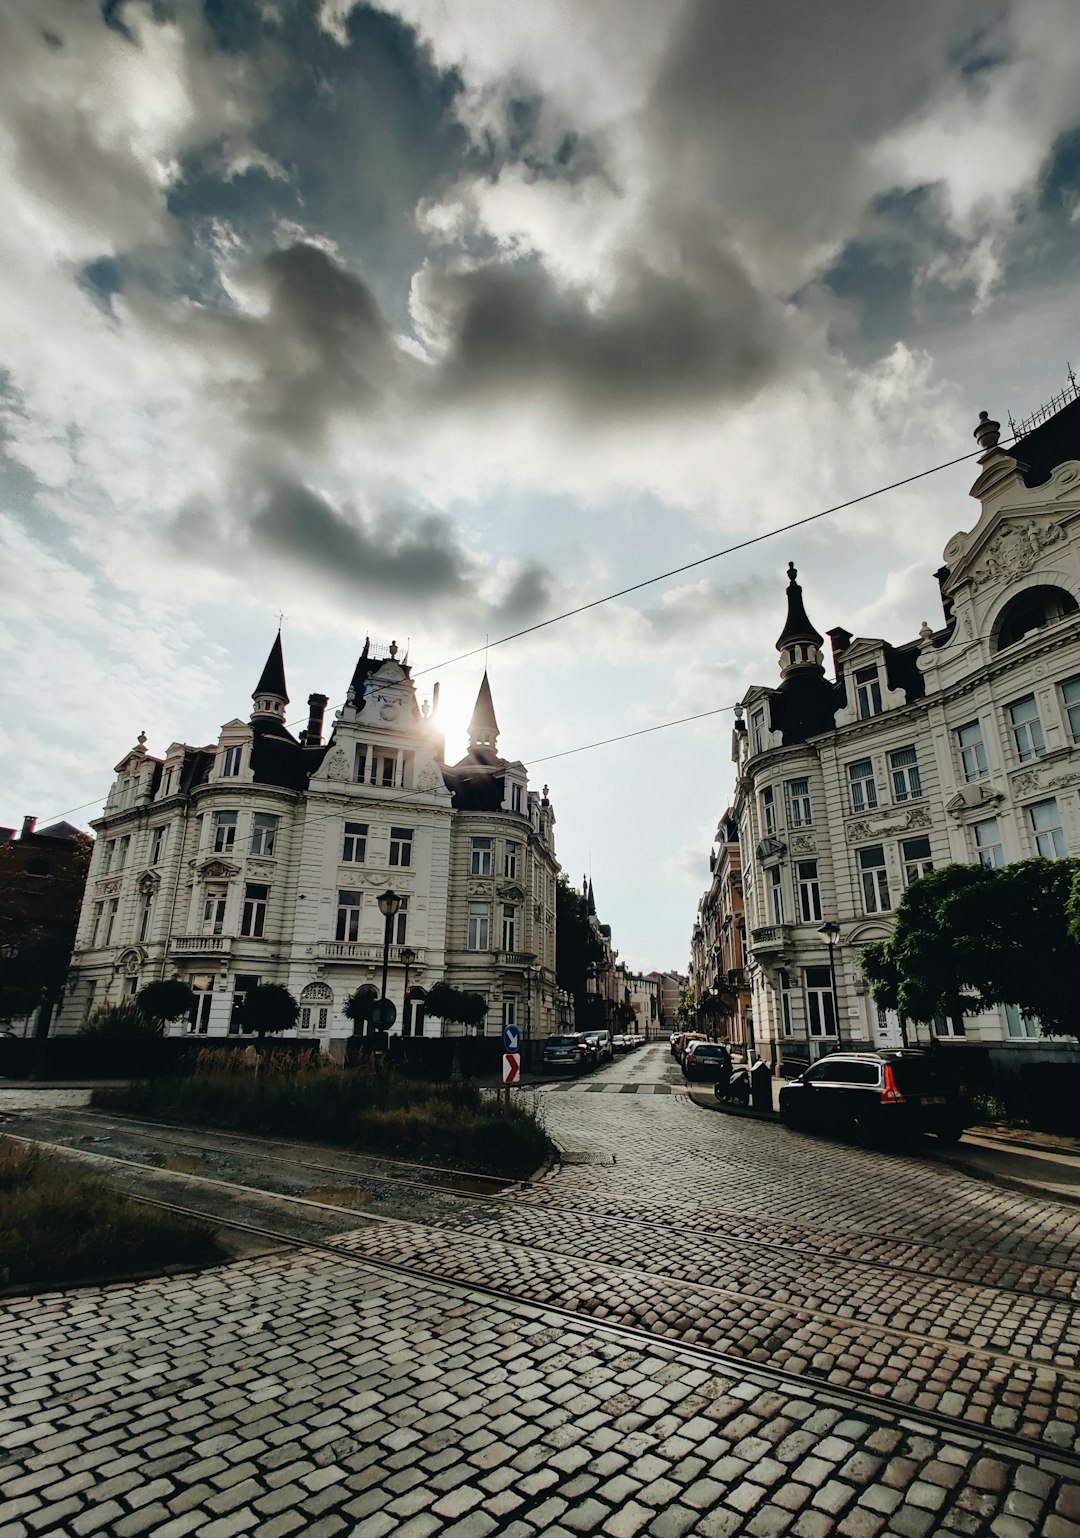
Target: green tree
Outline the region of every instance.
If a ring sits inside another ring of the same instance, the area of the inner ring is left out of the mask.
[[[688,986],[681,992],[676,1008],[676,1028],[681,1031],[691,1031],[695,1029],[697,1018],[696,1002],[692,987]]]
[[[862,961],[876,1003],[913,1020],[928,1021],[941,1014],[956,1020],[998,1004],[1014,1004],[1024,1013],[1039,1020],[1045,1033],[1080,1035],[1080,1017],[1075,998],[1075,979],[1080,961],[1080,940],[1076,933],[1078,861],[1032,859],[998,869],[953,863],[911,884],[901,900],[890,939],[867,947]]]
[[[65,985],[77,929],[83,891],[93,848],[93,838],[80,834],[68,845],[63,843],[55,856],[43,849],[52,869],[46,880],[28,881],[23,877],[19,840],[0,845],[0,944],[17,952],[0,963],[3,970],[3,995],[0,999],[0,1018],[15,1018],[39,1008],[35,1034],[39,1038],[47,1037],[51,1019]]]
[[[135,995],[138,1008],[146,1019],[154,1023],[159,1033],[163,1033],[165,1024],[188,1016],[196,1002],[196,995],[189,985],[178,977],[148,983]]]
[[[161,1036],[160,1026],[146,1016],[135,998],[126,997],[113,1004],[102,1004],[79,1030],[79,1035],[97,1038],[103,1041],[124,1042],[135,1042]]]
[[[244,999],[242,1021],[246,1030],[256,1032],[261,1046],[267,1034],[279,1034],[296,1026],[299,1016],[299,1005],[288,989],[281,985],[272,983],[260,983],[248,991]]]
[[[425,1009],[426,1015],[481,1029],[486,1019],[488,1008],[487,999],[481,994],[455,988],[444,981],[438,981],[428,991]]]
[[[353,1023],[353,1037],[364,1035],[364,1028],[371,1023],[373,1008],[379,997],[378,991],[372,984],[364,984],[357,988],[346,1001],[343,1010],[344,1016]]]
[[[576,1022],[592,1018],[589,1003],[588,981],[590,974],[603,960],[603,946],[589,919],[585,898],[571,886],[564,875],[560,874],[556,884],[556,971],[558,987],[570,993],[574,1000]]]

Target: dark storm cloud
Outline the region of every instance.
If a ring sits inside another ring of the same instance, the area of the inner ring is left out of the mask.
[[[711,624],[741,620],[775,613],[778,625],[782,617],[782,587],[772,576],[749,576],[738,581],[725,584],[707,580],[673,591],[669,601],[641,610],[654,634],[664,640],[690,630],[700,630]]]

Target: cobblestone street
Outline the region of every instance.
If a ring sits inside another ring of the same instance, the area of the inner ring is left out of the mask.
[[[84,1109],[15,1103],[4,1130],[71,1145],[70,1155],[106,1168],[127,1189],[277,1229],[305,1242],[205,1273],[4,1301],[0,1324],[2,1538],[47,1534],[364,1535],[661,1538],[749,1533],[761,1538],[992,1533],[999,1538],[1080,1538],[1080,1210],[973,1179],[921,1152],[870,1151],[699,1108],[684,1095],[665,1046],[650,1046],[586,1079],[535,1090],[564,1159],[539,1181],[490,1197],[344,1152],[126,1123]],[[357,1207],[316,1205],[332,1177]]]

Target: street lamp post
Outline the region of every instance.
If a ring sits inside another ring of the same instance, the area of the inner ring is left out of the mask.
[[[387,1008],[387,982],[389,955],[393,919],[401,905],[401,898],[391,888],[377,897],[378,908],[384,917],[384,928],[381,987],[378,1028],[373,1034],[373,1045],[378,1052],[378,1037],[380,1032],[388,1035]],[[384,1041],[383,1051],[386,1045]]]
[[[412,1012],[409,991],[410,969],[418,954],[408,946],[400,948],[399,955],[405,969],[404,976],[402,1016],[402,1036],[411,1035]]]
[[[818,931],[819,937],[828,947],[831,995],[833,1003],[834,1021],[834,1027],[838,1044],[840,1044],[839,1007],[837,991],[834,957],[834,949],[840,934],[840,925],[833,921],[827,921],[821,925]]]

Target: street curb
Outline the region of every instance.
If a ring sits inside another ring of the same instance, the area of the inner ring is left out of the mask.
[[[1052,1191],[1040,1184],[1017,1177],[984,1170],[949,1155],[926,1149],[922,1154],[932,1162],[942,1164],[966,1174],[971,1178],[1013,1190],[1029,1196],[1037,1196],[1046,1201],[1072,1206],[1080,1206],[1080,1194],[1076,1195],[1063,1191]]]
[[[704,1100],[696,1097],[707,1092],[688,1089],[688,1097],[695,1105],[724,1114],[743,1119],[750,1119],[780,1126],[781,1122],[778,1112],[765,1112],[749,1108],[745,1108],[718,1101],[711,1093]]]

